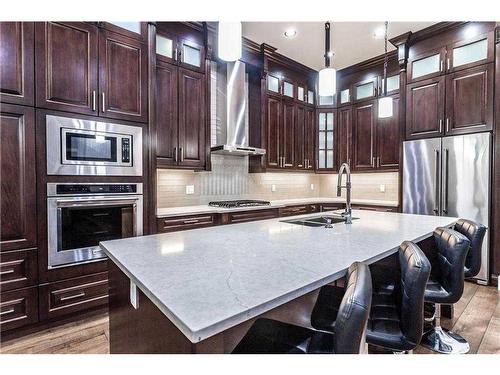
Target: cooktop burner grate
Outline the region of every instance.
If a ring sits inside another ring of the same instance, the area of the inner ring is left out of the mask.
[[[249,207],[256,206],[263,206],[270,205],[270,201],[256,200],[232,200],[230,201],[221,201],[211,202],[210,201],[209,206],[226,208]]]

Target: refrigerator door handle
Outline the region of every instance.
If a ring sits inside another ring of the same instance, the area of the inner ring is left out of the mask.
[[[434,207],[433,212],[439,215],[439,165],[440,153],[438,149],[436,149],[435,151],[434,149],[435,155],[435,194]]]
[[[443,186],[443,213],[447,214],[448,212],[448,199],[449,177],[449,152],[448,148],[444,148],[444,166],[443,177],[444,181]]]

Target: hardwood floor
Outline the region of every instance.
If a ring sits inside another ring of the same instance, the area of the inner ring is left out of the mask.
[[[37,353],[44,353],[100,354],[109,353],[109,332],[108,317],[106,312],[100,312],[74,321],[68,322],[17,338],[11,339],[0,343],[0,353],[22,353],[26,354]],[[486,354],[491,353],[500,354],[500,292],[494,287],[481,286],[466,282],[462,298],[455,306],[455,314],[453,319],[442,319],[442,325],[446,328],[451,329],[465,337],[471,345],[471,353],[477,353]],[[418,347],[413,353],[431,354],[435,353],[422,347]]]

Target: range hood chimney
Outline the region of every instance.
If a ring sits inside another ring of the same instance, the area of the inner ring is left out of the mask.
[[[252,147],[248,145],[248,86],[246,82],[245,65],[241,60],[234,62],[229,62],[225,64],[213,62],[211,72],[211,107],[213,112],[215,106],[215,117],[212,113],[212,138],[215,134],[215,142],[212,142],[211,152],[219,154],[242,155],[265,155],[265,149]]]

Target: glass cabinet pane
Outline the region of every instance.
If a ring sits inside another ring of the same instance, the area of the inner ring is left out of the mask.
[[[322,130],[326,130],[326,113],[320,113],[319,116],[319,129]]]
[[[374,96],[374,82],[370,82],[356,87],[356,99],[358,100]]]
[[[467,64],[486,59],[488,47],[487,38],[479,41],[463,46],[453,49],[453,67]]]
[[[267,87],[269,91],[273,91],[274,92],[279,93],[279,80],[278,78],[271,75],[268,75],[267,78]]]
[[[327,132],[326,147],[328,149],[333,149],[333,132]]]
[[[334,158],[333,151],[327,151],[327,155],[326,168],[333,168],[333,164]]]
[[[320,150],[318,154],[318,167],[320,168],[324,168],[326,167],[325,156],[325,152],[324,150]]]
[[[333,113],[327,113],[326,120],[326,125],[327,130],[333,130]]]
[[[156,53],[165,56],[169,58],[173,58],[173,40],[162,36],[157,34],[156,39]]]
[[[200,49],[184,44],[183,47],[183,57],[182,62],[193,66],[200,67],[201,65],[201,53]]]
[[[320,131],[319,133],[319,137],[318,148],[321,149],[325,149],[325,133],[324,131]]]
[[[322,105],[333,105],[334,103],[334,96],[319,96],[319,104]]]
[[[344,89],[346,90],[342,90],[340,94],[340,102],[341,104],[348,103],[350,100],[350,90],[348,89]]]
[[[395,75],[393,76],[387,77],[387,92],[390,92],[394,91],[399,90],[399,75]],[[381,88],[383,92],[384,86],[384,80],[382,77],[382,84]]]
[[[437,72],[440,70],[440,54],[437,54],[415,61],[412,64],[412,78],[420,77],[429,74]]]
[[[304,88],[299,86],[298,89],[297,97],[299,99],[297,100],[304,101],[305,95],[304,97],[305,93]]]
[[[308,90],[307,102],[310,104],[314,104],[314,92],[312,90]]]
[[[141,26],[140,22],[113,22],[107,21],[110,23],[117,26],[130,31],[140,34],[141,32]]]
[[[290,83],[285,81],[283,87],[283,94],[286,96],[294,98],[293,91],[293,84]]]

